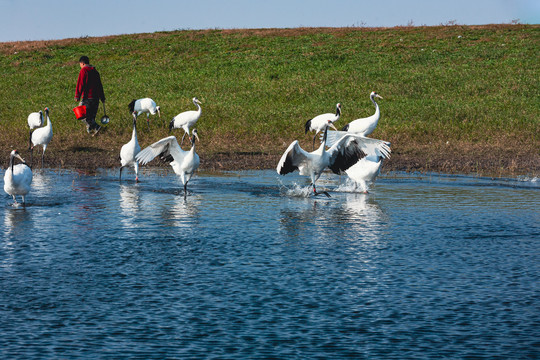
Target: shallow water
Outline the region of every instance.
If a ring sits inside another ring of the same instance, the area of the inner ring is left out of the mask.
[[[381,177],[367,196],[336,176],[322,176],[318,188],[330,190],[331,198],[310,196],[304,178],[293,176],[278,177],[273,171],[233,172],[215,175],[201,173],[188,184],[189,193],[185,201],[178,177],[166,171],[146,171],[136,185],[130,172],[123,173],[129,180],[118,182],[118,171],[103,171],[91,176],[69,171],[37,171],[26,208],[11,206],[11,198],[3,193],[0,214],[0,358],[266,358],[516,358],[539,357],[540,310],[539,293],[540,185],[536,179],[491,179],[454,176],[392,174]]]

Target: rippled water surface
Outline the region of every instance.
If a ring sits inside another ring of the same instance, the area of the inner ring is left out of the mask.
[[[92,176],[69,171],[37,171],[26,208],[11,206],[11,198],[2,192],[0,216],[0,358],[275,358],[529,358],[540,357],[539,245],[540,237],[540,186],[536,179],[500,180],[445,176],[385,175],[367,196],[337,177],[323,176],[319,186],[330,191],[331,198],[305,196],[305,179],[293,176],[280,178],[273,171],[237,172],[216,175],[200,173],[188,186],[190,192],[185,201],[178,177],[168,172],[145,172],[140,183],[117,181],[118,172],[104,171]]]

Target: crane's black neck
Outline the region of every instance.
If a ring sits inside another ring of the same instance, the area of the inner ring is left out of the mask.
[[[15,163],[14,159],[15,161],[15,155],[12,154],[10,157],[10,161],[9,166],[11,168],[11,172],[13,176],[14,163]]]
[[[324,134],[323,133],[322,145],[323,143],[325,147],[327,139],[327,134],[329,126],[329,125],[325,127]]]

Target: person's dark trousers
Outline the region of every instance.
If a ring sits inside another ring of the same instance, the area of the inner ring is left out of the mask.
[[[85,105],[86,107],[86,118],[85,120],[87,124],[87,131],[93,130],[98,128],[98,126],[95,120],[99,106],[99,99],[83,99],[80,103],[80,105]]]

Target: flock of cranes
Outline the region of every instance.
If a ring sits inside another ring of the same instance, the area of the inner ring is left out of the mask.
[[[333,125],[341,116],[341,103],[336,104],[336,112],[323,114],[314,117],[305,123],[305,133],[315,131],[312,143],[312,151],[308,152],[300,147],[298,140],[292,142],[281,157],[276,168],[278,174],[283,175],[299,170],[299,174],[310,178],[314,195],[322,194],[330,196],[326,191],[318,192],[315,183],[327,168],[337,174],[347,174],[351,179],[360,184],[367,190],[367,183],[372,182],[379,173],[383,160],[390,157],[390,143],[368,137],[376,127],[380,117],[379,107],[375,99],[383,97],[372,91],[370,98],[376,109],[375,114],[369,117],[355,120],[346,125],[340,131]],[[202,114],[201,103],[195,96],[192,101],[198,110],[184,111],[175,116],[169,123],[169,133],[174,129],[183,129],[184,133],[180,145],[175,136],[167,136],[142,149],[139,144],[137,134],[137,119],[139,115],[146,113],[147,126],[151,115],[157,114],[161,117],[160,108],[151,98],[143,98],[132,101],[128,106],[132,119],[133,128],[131,140],[120,148],[120,181],[124,167],[132,166],[135,173],[135,181],[139,182],[139,165],[145,165],[157,157],[169,162],[175,173],[180,176],[184,189],[184,198],[187,194],[187,184],[200,165],[200,160],[195,148],[195,140],[200,141],[195,126]],[[49,116],[49,109],[45,107],[44,111],[34,112],[28,116],[29,138],[29,146],[31,161],[30,167],[15,149],[10,154],[9,166],[4,175],[4,191],[11,196],[17,205],[16,195],[20,195],[24,205],[32,180],[33,148],[40,144],[43,149],[41,160],[42,168],[46,149],[53,136],[52,123]],[[186,135],[190,142],[189,150],[181,149]],[[315,150],[315,141],[321,131],[321,145]],[[19,160],[21,164],[15,164],[15,160]]]
[[[120,181],[123,168],[129,165],[133,165],[136,176],[135,180],[138,181],[139,164],[144,165],[156,158],[158,156],[169,162],[175,173],[180,176],[182,182],[184,187],[184,197],[187,197],[187,184],[199,166],[200,162],[198,154],[195,151],[195,140],[199,140],[197,131],[194,127],[202,113],[201,102],[196,98],[191,99],[198,109],[181,112],[172,119],[169,126],[169,132],[175,128],[180,128],[184,130],[184,135],[181,144],[179,145],[175,136],[169,136],[156,142],[142,150],[138,142],[136,126],[137,116],[143,113],[147,113],[147,125],[149,114],[159,113],[160,109],[152,99],[146,98],[144,99],[134,100],[129,104],[129,108],[132,113],[133,119],[133,128],[132,137],[129,142],[122,146],[120,153],[121,168],[120,169]],[[191,147],[189,151],[184,151],[181,147],[186,133],[191,140]],[[192,128],[193,129],[191,138],[189,135]]]
[[[341,103],[336,104],[336,114],[330,113],[318,115],[305,123],[305,132],[314,131],[313,146],[317,135],[320,131],[324,131],[321,143],[318,149],[308,152],[301,148],[297,140],[293,141],[282,156],[276,168],[277,174],[284,175],[298,170],[299,174],[310,177],[314,195],[318,195],[315,183],[325,169],[328,168],[336,174],[346,174],[367,192],[367,184],[373,181],[379,173],[382,165],[382,160],[390,157],[391,150],[389,142],[366,137],[376,128],[380,115],[380,110],[374,98],[383,98],[375,92],[371,92],[370,97],[376,108],[375,114],[366,118],[357,119],[346,125],[338,132],[333,124],[341,117]],[[337,131],[327,131],[331,127]],[[328,192],[321,192],[328,197]]]

